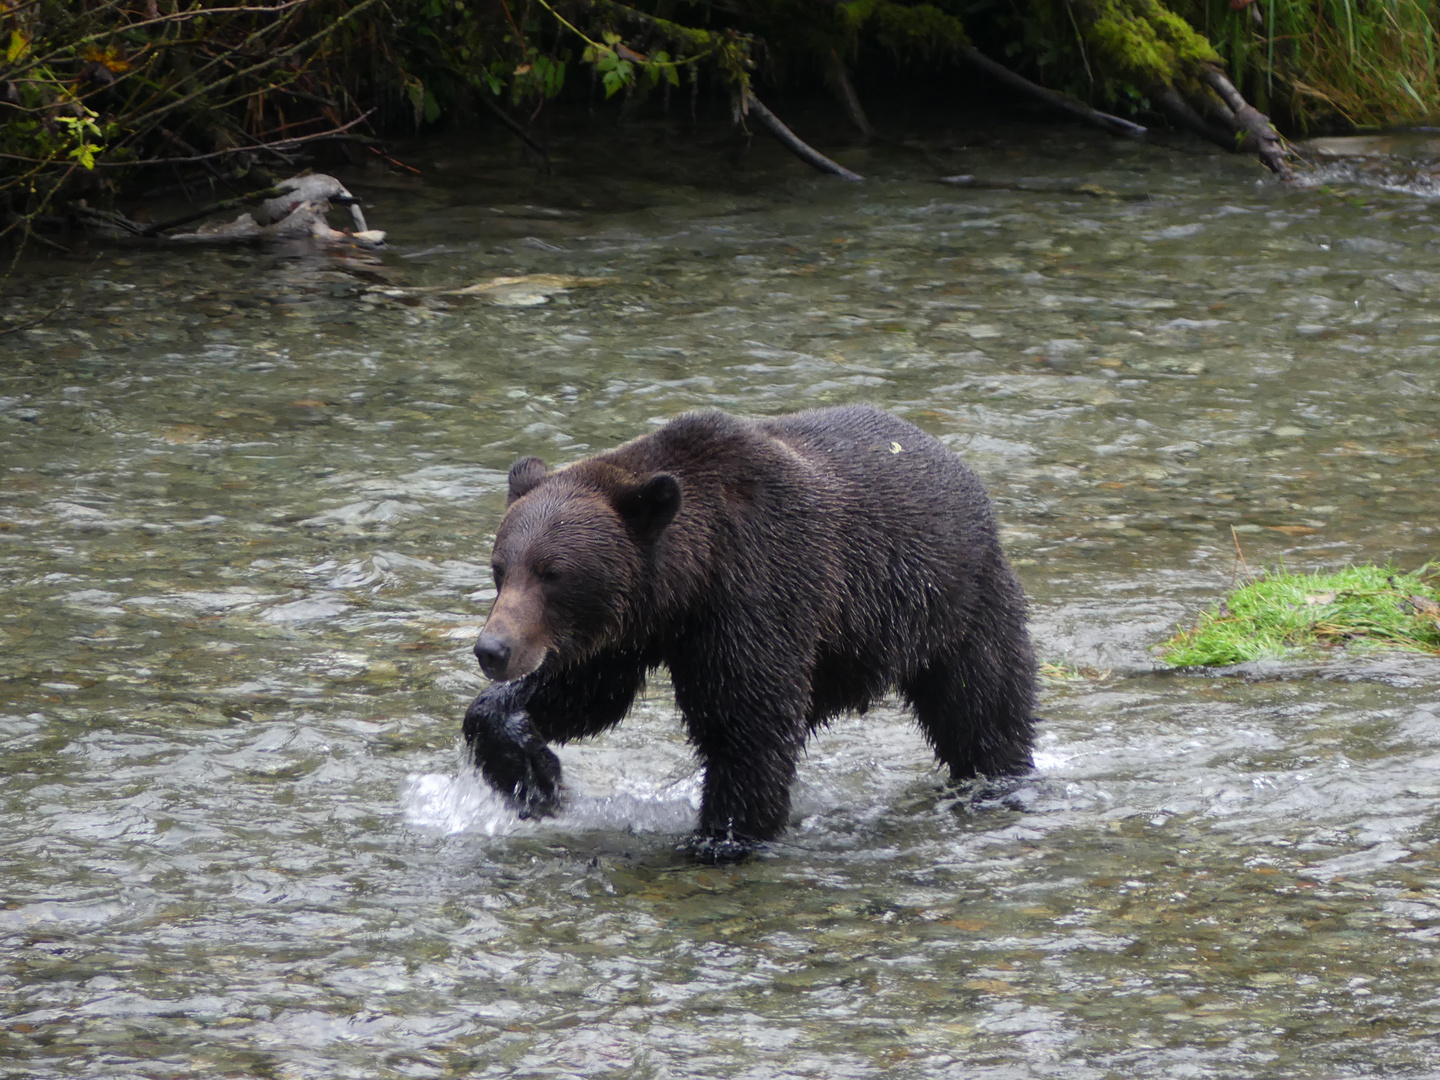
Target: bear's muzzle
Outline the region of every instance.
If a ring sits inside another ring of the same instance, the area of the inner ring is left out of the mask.
[[[488,678],[498,681],[504,680],[508,669],[512,651],[509,645],[495,635],[482,632],[473,648],[482,671]]]

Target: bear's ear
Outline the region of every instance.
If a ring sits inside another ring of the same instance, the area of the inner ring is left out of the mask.
[[[547,466],[539,457],[529,456],[517,460],[509,469],[507,507],[537,486],[548,474]]]
[[[614,504],[618,512],[644,542],[654,539],[670,524],[680,510],[682,499],[680,484],[672,474],[662,472],[654,475],[640,485],[624,489],[614,497]]]

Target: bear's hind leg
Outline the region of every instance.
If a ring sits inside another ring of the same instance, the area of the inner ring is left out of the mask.
[[[921,728],[939,760],[947,766],[954,781],[982,775],[992,777],[1022,774],[1033,767],[1031,753],[1034,737],[1035,664],[1027,641],[1022,637],[1012,643],[990,639],[976,640],[932,661],[902,685],[901,690],[914,709]]]

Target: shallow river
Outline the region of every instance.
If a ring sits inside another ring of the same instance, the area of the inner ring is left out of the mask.
[[[1066,128],[972,130],[844,159],[872,178],[856,187],[818,177],[761,142],[737,165],[721,150],[605,128],[542,181],[505,144],[465,152],[430,142],[401,152],[422,177],[376,169],[343,173],[391,244],[375,257],[259,249],[159,252],[103,247],[34,259],[0,296],[12,325],[69,302],[47,322],[0,341],[0,1076],[45,1078],[312,1077],[1348,1077],[1440,1074],[1440,660],[1339,655],[1204,674],[1166,672],[1152,647],[1219,597],[1245,564],[1306,569],[1389,559],[1410,570],[1440,553],[1435,479],[1440,415],[1440,213],[1421,183],[1374,185],[1340,168],[1302,190],[1282,190],[1249,161],[1189,147],[1119,143]],[[947,791],[907,716],[892,706],[838,722],[811,742],[786,839],[738,868],[697,868],[673,850],[693,820],[699,785],[662,677],[614,734],[561,749],[571,793],[564,813],[540,824],[520,821],[461,764],[459,717],[482,681],[469,648],[492,598],[487,559],[509,462],[533,451],[555,464],[611,445],[696,405],[759,414],[864,399],[895,409],[964,454],[994,493],[1047,662],[1037,774],[1003,807]],[[470,298],[442,294],[501,274],[595,278],[564,293],[543,277]],[[939,184],[958,172],[1010,188]]]

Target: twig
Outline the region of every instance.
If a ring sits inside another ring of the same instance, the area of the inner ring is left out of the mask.
[[[366,149],[372,154],[394,167],[407,171],[415,175],[423,175],[423,171],[387,154],[376,146],[367,144]]]
[[[836,96],[844,106],[855,126],[866,139],[873,138],[876,133],[869,121],[837,50],[832,48],[830,55],[829,81]]]
[[[314,0],[286,0],[274,6],[242,6],[189,9],[111,28],[67,42],[63,48],[36,58],[11,72],[10,77],[51,62],[62,53],[79,53],[84,45],[91,44],[155,24],[209,18],[222,14],[273,15],[294,7],[312,3]],[[10,15],[16,14],[19,10],[18,5],[10,5]]]
[[[0,330],[0,336],[18,332],[33,328],[43,323],[56,314],[71,301],[72,293],[66,293],[59,303],[48,312],[28,322]]]
[[[351,21],[362,11],[380,2],[380,0],[361,0],[328,23],[325,27],[290,46],[275,51],[262,60],[245,68],[225,74],[218,82],[228,82],[278,64],[285,59],[331,34],[345,23]],[[202,96],[213,89],[213,85],[203,85],[188,94],[128,121],[137,131],[145,121],[159,118]],[[196,81],[211,68],[220,63],[222,58],[218,58],[203,66],[191,76],[192,81]],[[250,37],[263,36],[264,31],[258,31]],[[231,49],[225,54],[238,53],[239,49]]]
[[[232,154],[251,152],[271,152],[278,153],[306,143],[334,137],[363,122],[377,110],[372,108],[352,121],[327,131],[270,142],[232,147],[208,153],[176,158],[151,158],[127,162],[114,162],[96,161],[96,167],[131,168],[138,166],[189,164],[202,162]]]
[[[863,181],[864,177],[840,165],[811,147],[798,137],[782,122],[746,87],[743,91],[743,102],[749,115],[753,116],[790,151],[817,170],[831,174],[852,182]]]
[[[1094,109],[1075,100],[1035,84],[986,56],[973,46],[965,46],[958,51],[961,58],[1009,87],[1113,134],[1133,138],[1143,137],[1148,132],[1145,127],[1119,117]]]
[[[1244,557],[1235,527],[1231,525],[1232,538],[1235,546],[1237,559],[1239,566],[1243,568],[1247,578],[1253,581],[1255,576],[1248,566]],[[1232,587],[1234,586],[1235,580],[1235,576],[1232,570]]]
[[[486,92],[481,92],[477,96],[483,105],[529,149],[541,159],[548,173],[550,163],[548,149],[531,135],[523,126],[503,109]]]
[[[181,226],[214,214],[245,206],[251,205],[284,195],[288,189],[282,184],[210,205],[200,210],[169,220],[144,226],[141,234],[145,236],[155,236],[164,231]]]
[[[104,211],[82,204],[70,206],[71,212],[97,222],[118,227],[134,235],[146,235],[146,227],[133,221],[121,213],[113,211]]]

